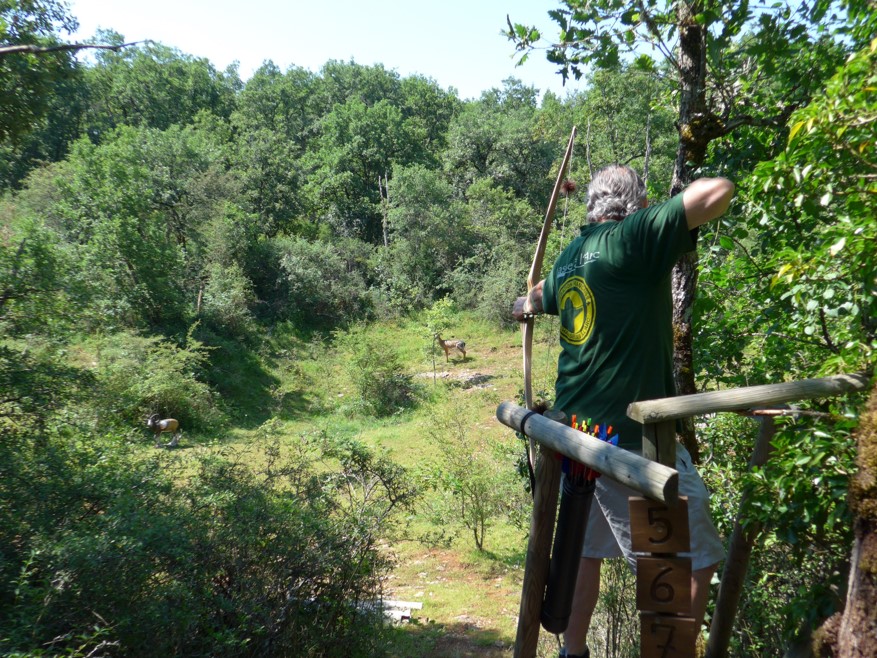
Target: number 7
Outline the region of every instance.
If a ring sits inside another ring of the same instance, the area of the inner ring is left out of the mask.
[[[675,651],[676,647],[673,643],[675,632],[675,626],[667,624],[663,624],[658,622],[653,622],[651,625],[651,632],[652,636],[656,636],[659,629],[667,629],[668,631],[665,644],[656,643],[654,646],[661,650],[660,658],[666,658],[671,651]]]

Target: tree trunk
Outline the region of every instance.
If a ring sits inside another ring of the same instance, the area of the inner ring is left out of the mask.
[[[753,524],[744,530],[742,510],[746,507],[749,497],[745,491],[740,500],[740,508],[728,546],[728,552],[721,577],[715,610],[707,644],[706,658],[718,658],[727,655],[740,598],[743,590],[753,547],[761,528],[760,524]],[[749,463],[750,469],[763,466],[773,450],[772,441],[776,431],[776,426],[772,417],[762,417],[754,450]]]
[[[850,576],[845,608],[843,612],[829,619],[814,637],[818,655],[842,658],[863,658],[877,656],[877,384],[874,385],[866,411],[861,417],[857,436],[858,472],[852,481],[849,493],[851,507],[855,517],[854,528],[855,534],[851,560]]]
[[[389,196],[388,177],[385,171],[383,181],[380,175],[378,177],[379,193],[381,197],[382,221],[382,230],[384,247],[388,248],[388,224]]]
[[[691,180],[691,171],[702,164],[710,138],[701,131],[705,124],[701,119],[708,115],[706,100],[706,79],[705,34],[703,28],[694,19],[701,3],[678,2],[677,7],[677,23],[680,35],[678,57],[681,92],[677,125],[679,142],[670,192],[671,197],[679,193]],[[691,319],[697,282],[696,256],[691,253],[683,256],[675,266],[672,274],[674,346],[674,377],[678,396],[695,393]],[[693,419],[686,419],[683,423],[681,440],[692,456],[694,462],[699,463],[699,450],[694,431]]]

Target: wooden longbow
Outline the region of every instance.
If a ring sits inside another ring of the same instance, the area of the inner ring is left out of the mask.
[[[565,153],[548,206],[530,270],[527,278],[528,294],[540,281],[545,250],[554,215],[555,209],[571,158],[577,129],[573,127]],[[523,352],[524,386],[524,395],[526,409],[533,410],[535,406],[532,390],[532,349],[534,325],[534,316],[528,316],[522,324]],[[529,459],[531,468],[535,470],[536,449],[534,440],[528,437],[529,443]]]

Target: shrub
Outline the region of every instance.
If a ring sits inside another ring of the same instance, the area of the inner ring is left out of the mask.
[[[497,518],[514,514],[524,494],[515,473],[507,461],[511,457],[505,448],[473,433],[471,415],[466,402],[458,396],[457,403],[431,421],[428,432],[430,442],[439,448],[440,457],[430,466],[429,477],[437,495],[431,498],[427,514],[443,527],[456,525],[470,532],[478,551],[484,551],[487,532]]]
[[[527,266],[512,254],[509,258],[499,258],[492,269],[482,279],[480,289],[481,293],[477,305],[478,313],[493,325],[500,328],[506,328],[517,325],[511,315],[512,308],[516,298],[526,292],[526,278]]]
[[[186,484],[174,482],[170,475],[180,467],[180,453],[161,453],[148,461],[125,453],[119,443],[84,437],[89,444],[57,440],[40,449],[12,450],[0,443],[0,472],[18,474],[0,479],[0,647],[4,655],[42,655],[47,645],[53,655],[109,655],[132,656],[316,656],[341,654],[363,658],[379,654],[384,623],[371,604],[381,596],[381,582],[390,564],[388,555],[376,549],[397,510],[404,507],[413,493],[402,470],[360,446],[336,445],[324,452],[317,443],[304,436],[297,452],[282,456],[277,444],[269,445],[265,467],[255,471],[231,456],[190,455],[193,472]],[[336,465],[318,476],[311,466],[323,457]]]
[[[738,515],[746,531],[756,536],[730,649],[733,655],[780,655],[801,635],[808,637],[812,629],[843,606],[842,592],[847,580],[852,521],[846,498],[849,475],[855,468],[855,444],[851,434],[855,416],[839,402],[831,402],[832,415],[826,418],[777,419],[778,432],[771,442],[774,450],[764,466],[750,469],[748,462],[758,429],[753,421],[723,414],[712,419],[702,429],[703,442],[709,447],[710,459],[701,469],[712,496],[711,504],[721,533],[728,536]],[[740,507],[745,494],[746,504]]]
[[[251,332],[254,322],[251,310],[256,301],[252,284],[247,278],[239,265],[233,262],[228,268],[215,263],[208,267],[209,277],[204,289],[202,309],[205,316],[213,324],[230,332],[234,335],[245,335]]]
[[[287,314],[306,327],[333,327],[360,321],[369,317],[371,311],[363,271],[367,248],[363,243],[350,239],[341,244],[334,242],[312,242],[299,238],[284,238],[274,241],[283,277],[280,282],[287,292],[285,303]]]
[[[364,331],[360,328],[355,328],[344,334],[337,334],[336,339],[343,350],[349,354],[346,363],[347,373],[357,392],[359,405],[367,413],[378,417],[391,415],[413,405],[415,401],[415,391],[411,376],[404,373],[397,354],[393,351],[392,346],[378,336]]]
[[[177,418],[185,428],[196,427],[205,428],[214,426],[223,419],[214,395],[201,378],[201,372],[208,360],[208,349],[190,335],[182,347],[158,337],[145,337],[126,332],[122,332],[98,339],[94,345],[96,356],[96,374],[98,385],[98,404],[109,422],[119,421],[126,424],[139,423],[151,413]]]
[[[516,298],[526,292],[526,281],[528,266],[521,255],[519,247],[508,243],[494,247],[489,253],[476,255],[460,263],[447,277],[448,284],[453,290],[453,298],[462,308],[475,308],[479,315],[496,327],[507,328],[517,324],[511,316],[512,307]]]

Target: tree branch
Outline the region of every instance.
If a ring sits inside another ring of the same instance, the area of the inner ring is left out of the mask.
[[[827,320],[824,308],[820,308],[819,313],[823,338],[828,349],[835,354],[839,354],[840,352],[839,348],[834,343],[828,331]]]
[[[643,1],[636,3],[641,13],[641,22],[645,24],[648,32],[653,38],[647,40],[654,45],[665,58],[674,68],[677,72],[681,72],[681,68],[678,61],[671,50],[664,41],[660,31],[653,18],[646,7]]]
[[[99,49],[117,51],[123,48],[149,42],[147,41],[139,41],[116,45],[84,44],[61,44],[53,46],[40,46],[33,44],[22,44],[7,46],[0,46],[0,57],[4,57],[12,54],[41,54],[66,51],[77,51],[87,49]]]
[[[12,270],[9,276],[9,282],[6,288],[0,296],[0,315],[2,313],[3,308],[9,300],[15,298],[16,294],[14,288],[18,274],[19,269],[27,240],[25,237],[18,246],[15,254],[12,259]]]

